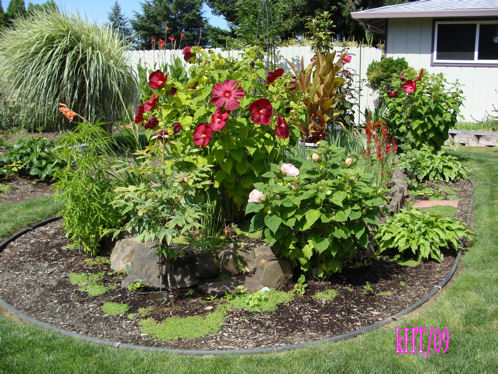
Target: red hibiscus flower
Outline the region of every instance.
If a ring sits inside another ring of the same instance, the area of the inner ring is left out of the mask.
[[[348,54],[344,55],[342,62],[345,63],[350,63],[352,58],[352,56]]]
[[[265,85],[268,85],[272,83],[279,77],[283,75],[285,69],[279,68],[273,72],[269,72],[267,75],[267,79]]]
[[[237,86],[237,82],[233,80],[227,80],[222,83],[219,82],[214,85],[212,91],[212,102],[215,107],[220,108],[224,105],[226,110],[232,111],[236,109],[240,106],[240,102],[237,100],[244,97],[245,93],[243,89]]]
[[[273,113],[273,108],[269,100],[265,99],[266,98],[261,98],[250,104],[249,108],[251,115],[252,121],[256,124],[269,125],[271,121],[271,117]]]
[[[153,138],[157,138],[159,137],[164,138],[168,138],[169,136],[168,137],[168,132],[165,130],[160,130],[156,132],[155,132],[153,136]]]
[[[408,94],[410,94],[414,92],[416,88],[416,81],[408,80],[404,82],[402,86],[403,90]]]
[[[170,92],[171,96],[174,96],[176,94],[177,90],[177,89],[176,87],[172,87]]]
[[[176,122],[177,123],[173,123],[173,130],[174,134],[178,134],[180,132],[182,127],[180,123]]]
[[[156,71],[150,74],[148,83],[149,87],[153,88],[154,89],[158,89],[162,87],[166,82],[167,78],[167,74],[163,74],[160,70],[156,70]]]
[[[184,59],[187,63],[193,57],[193,53],[191,51],[192,48],[190,46],[186,46],[183,50]]]
[[[230,112],[222,109],[217,109],[213,114],[211,118],[211,121],[209,125],[213,131],[217,131],[223,129],[225,126],[228,118],[230,114]]]
[[[158,117],[152,116],[148,121],[147,123],[143,125],[145,129],[153,129],[157,126],[159,122],[157,118]]]
[[[399,91],[396,91],[388,90],[388,96],[389,98],[393,98],[397,96],[398,92]]]
[[[419,80],[421,77],[423,73],[423,69],[421,69],[418,76],[415,81],[415,82],[419,81]]]
[[[286,139],[290,136],[290,132],[286,121],[278,112],[277,115],[277,125],[275,129],[276,136],[282,139]]]
[[[401,74],[400,79],[402,81],[404,81],[406,77],[406,74]]]
[[[291,81],[291,85],[290,90],[295,90],[297,87],[297,79],[294,75]]]
[[[145,112],[148,112],[152,110],[157,102],[159,97],[156,97],[154,93],[152,93],[151,98],[144,103],[142,104],[144,113]]]
[[[204,147],[208,145],[213,135],[213,132],[211,128],[207,124],[203,123],[199,123],[199,124],[196,128],[193,134],[194,144],[197,145]]]
[[[137,115],[135,117],[135,121],[134,119],[135,124],[139,124],[143,122],[144,105],[142,103],[137,109]]]

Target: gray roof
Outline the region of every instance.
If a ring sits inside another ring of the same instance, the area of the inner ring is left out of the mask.
[[[498,0],[421,0],[413,2],[392,5],[355,12],[351,13],[353,18],[358,19],[401,18],[421,18],[444,17],[475,17],[498,16]]]

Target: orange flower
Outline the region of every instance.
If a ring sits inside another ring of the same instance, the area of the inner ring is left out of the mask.
[[[65,104],[61,103],[59,103],[59,111],[70,121],[68,122],[72,122],[72,121],[76,115],[78,114],[68,108]]]

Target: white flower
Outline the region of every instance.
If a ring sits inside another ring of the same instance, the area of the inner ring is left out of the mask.
[[[254,189],[250,192],[248,202],[251,203],[259,203],[264,200],[264,195],[259,190],[255,189]]]
[[[283,163],[281,167],[281,171],[285,173],[287,176],[291,177],[295,177],[299,175],[299,169],[297,168],[293,165],[289,163]]]
[[[350,159],[349,157],[345,160],[345,164],[348,166],[349,166],[351,165],[353,161],[351,157]]]
[[[315,161],[319,160],[320,158],[320,156],[316,153],[314,152],[312,155],[312,160]]]
[[[264,288],[260,288],[262,289],[259,291],[263,293],[264,292],[269,292],[270,290],[270,288],[266,287],[262,287]]]

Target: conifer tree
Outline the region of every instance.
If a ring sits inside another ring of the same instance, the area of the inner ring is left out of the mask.
[[[128,19],[122,14],[120,5],[117,0],[116,0],[108,16],[109,23],[113,29],[117,31],[121,35],[123,39],[129,41],[132,33],[128,25]]]
[[[1,2],[0,3],[0,29],[4,27],[5,25],[5,16],[3,8]]]
[[[26,9],[24,0],[11,0],[7,8],[6,15],[8,20],[12,20],[16,18],[25,16],[26,14]]]

